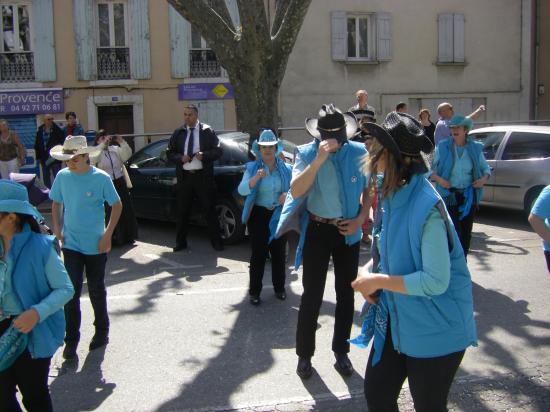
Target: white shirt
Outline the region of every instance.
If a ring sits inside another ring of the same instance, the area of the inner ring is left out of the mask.
[[[97,158],[90,159],[92,164],[94,164],[100,169],[108,173],[113,180],[123,177],[122,166],[125,161],[129,159],[132,153],[130,146],[124,141],[123,141],[120,147],[115,145],[106,147]]]
[[[190,154],[187,153],[189,134],[190,127],[188,126],[186,127],[187,133],[186,138],[184,144],[184,154],[190,156],[199,152],[200,151],[199,128],[199,122],[197,122],[193,130],[192,136],[193,140],[193,149],[194,153]],[[183,170],[199,170],[203,168],[202,161],[198,160],[196,156],[193,156],[191,161],[183,164]]]

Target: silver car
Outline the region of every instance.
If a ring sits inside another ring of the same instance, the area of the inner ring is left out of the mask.
[[[550,127],[542,126],[509,125],[505,126],[494,126],[472,130],[468,135],[483,143],[485,156],[492,170],[492,175],[485,187],[482,205],[495,206],[523,210],[528,214],[534,202],[542,189],[550,183]]]

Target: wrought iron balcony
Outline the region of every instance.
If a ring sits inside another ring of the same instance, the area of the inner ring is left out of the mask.
[[[190,77],[194,78],[198,78],[221,77],[222,70],[219,62],[214,52],[209,49],[197,49],[193,50],[190,50]]]
[[[27,52],[23,53],[0,53],[0,81],[13,83],[18,82],[27,82],[35,80],[34,62],[33,53],[31,52]]]
[[[130,79],[130,67],[129,48],[97,48],[97,62],[98,80],[104,80]]]

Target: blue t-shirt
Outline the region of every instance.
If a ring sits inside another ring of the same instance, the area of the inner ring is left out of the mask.
[[[545,220],[546,226],[550,228],[550,186],[546,186],[542,191],[536,201],[530,213],[540,218]],[[543,241],[543,246],[545,251],[550,251],[550,243]]]
[[[111,205],[121,201],[108,174],[94,167],[90,167],[88,172],[81,174],[73,173],[66,167],[57,174],[50,192],[50,199],[64,205],[63,228],[64,243],[62,247],[88,255],[99,254],[98,243],[105,231],[105,218],[104,203]]]

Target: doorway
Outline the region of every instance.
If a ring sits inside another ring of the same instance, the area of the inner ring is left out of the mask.
[[[110,134],[134,134],[133,105],[115,105],[113,106],[98,106],[98,129],[103,129]],[[126,138],[133,151],[134,149],[134,138]]]

